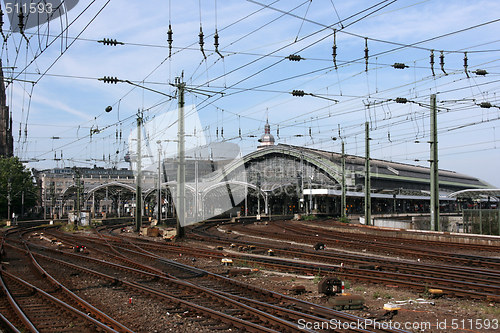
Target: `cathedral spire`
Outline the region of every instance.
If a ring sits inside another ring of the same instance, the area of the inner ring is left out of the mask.
[[[273,136],[270,132],[270,127],[267,116],[266,118],[266,123],[264,129],[264,133],[258,141],[260,142],[260,145],[256,148],[260,149],[269,146],[273,146],[275,142],[275,140]]]
[[[12,125],[12,120],[9,113],[9,108],[7,105],[7,100],[5,90],[4,77],[3,73],[2,62],[0,58],[0,121],[0,156],[10,157],[13,156],[13,148]]]

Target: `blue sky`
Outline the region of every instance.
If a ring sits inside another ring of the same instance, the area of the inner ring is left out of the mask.
[[[122,159],[128,150],[128,138],[134,127],[136,110],[143,109],[146,121],[161,119],[164,129],[176,127],[175,118],[160,116],[177,108],[177,100],[124,83],[106,84],[96,79],[105,76],[113,76],[171,95],[175,95],[174,78],[183,72],[187,86],[209,91],[211,97],[187,92],[185,104],[196,105],[196,111],[186,113],[199,118],[208,142],[225,140],[239,144],[243,153],[253,152],[268,116],[276,142],[340,151],[339,128],[347,153],[362,155],[364,151],[364,121],[370,121],[372,157],[428,166],[429,152],[429,96],[436,93],[440,110],[438,115],[440,167],[478,177],[500,188],[499,107],[481,108],[478,104],[485,102],[500,106],[498,91],[500,42],[498,38],[500,5],[499,1],[338,1],[334,0],[288,1],[155,1],[141,2],[96,0],[81,2],[65,16],[46,25],[26,31],[29,43],[18,33],[5,32],[8,37],[1,54],[4,69],[4,76],[17,78],[7,89],[8,101],[12,110],[16,154],[36,169],[57,166],[128,166]],[[148,135],[154,151],[157,139],[174,139],[167,130]],[[172,57],[168,58],[167,30],[170,21],[173,32]],[[200,22],[204,33],[206,61],[198,46]],[[126,45],[106,46],[96,41],[105,38],[116,39]],[[214,52],[214,28],[218,28],[221,57]],[[337,69],[331,59],[335,28]],[[435,50],[434,77],[429,62],[431,49]],[[296,97],[289,94],[293,90],[303,90],[311,95]],[[306,60],[290,61],[284,57],[296,53]],[[462,67],[467,50],[469,78]],[[368,71],[364,58],[365,40],[368,47]],[[440,67],[440,50],[443,50],[445,74]],[[486,77],[472,73],[478,69],[488,70]],[[406,105],[394,102],[399,97],[411,100]],[[393,63],[405,63],[406,69],[392,68]],[[104,111],[109,104],[114,108],[109,114]],[[71,24],[60,37],[61,29]]]

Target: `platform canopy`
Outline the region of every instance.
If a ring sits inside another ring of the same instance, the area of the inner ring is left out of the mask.
[[[447,196],[451,197],[467,199],[477,199],[494,198],[494,201],[499,201],[500,199],[500,189],[464,189],[466,190],[461,190],[450,194]]]

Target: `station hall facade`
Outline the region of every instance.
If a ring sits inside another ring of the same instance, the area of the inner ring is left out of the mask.
[[[341,216],[342,174],[345,182],[347,215],[362,215],[364,205],[365,161],[364,157],[284,144],[276,144],[266,121],[265,132],[260,139],[257,150],[238,159],[223,161],[186,159],[186,211],[192,218],[200,220],[223,214],[232,216],[261,215],[321,214],[334,217]],[[89,212],[93,215],[122,216],[133,213],[135,198],[135,177],[132,170],[95,168],[66,168],[42,170],[36,172],[40,184],[43,209],[50,215],[62,216],[75,209],[77,192],[81,195],[80,208]],[[430,168],[375,159],[370,159],[371,198],[372,214],[428,213],[430,200]],[[142,198],[145,215],[155,216],[157,209],[161,209],[164,218],[175,216],[175,177],[166,177],[166,170],[176,170],[176,159],[162,160],[162,179],[158,182],[158,172],[151,170],[142,173]],[[439,170],[440,208],[441,212],[457,212],[463,203],[452,193],[472,189],[488,189],[493,187],[480,179],[451,171]],[[161,187],[160,205],[158,205],[158,183]],[[342,172],[342,161],[346,167]]]

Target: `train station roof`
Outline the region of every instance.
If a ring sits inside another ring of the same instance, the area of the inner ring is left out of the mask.
[[[449,197],[468,199],[482,199],[490,197],[491,198],[495,198],[500,201],[500,189],[466,189],[464,190],[459,191],[449,194]]]
[[[372,190],[379,192],[392,192],[400,194],[400,189],[408,189],[419,191],[429,190],[430,184],[430,168],[428,167],[370,158],[370,176],[372,180]],[[315,165],[331,176],[338,180],[340,175],[340,169],[342,158],[341,153],[284,144],[280,144],[260,149],[243,157],[246,162],[257,159],[265,159],[272,155],[289,156]],[[448,194],[465,189],[493,189],[493,186],[478,178],[453,171],[440,169],[439,174],[440,190]],[[361,183],[365,175],[365,157],[345,154],[346,176],[349,185],[349,179],[356,179],[355,184]]]

